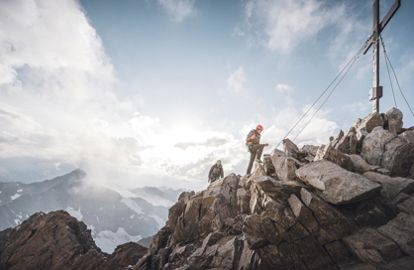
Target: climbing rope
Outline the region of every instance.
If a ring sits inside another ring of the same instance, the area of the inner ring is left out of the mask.
[[[317,109],[306,123],[299,131],[293,139],[294,142],[296,139],[305,129],[311,122],[315,116],[319,111],[326,103],[334,92],[338,86],[343,80],[349,72],[354,64],[359,58],[360,54],[358,54],[352,59],[351,63],[342,76],[329,93]]]
[[[390,66],[395,79],[397,85],[400,93],[404,100],[412,115],[414,118],[414,113],[403,92],[399,83],[399,81],[396,74],[395,70],[391,62],[387,52],[385,48],[385,44],[384,44],[382,36],[380,34],[380,38],[382,45],[383,49],[385,58],[386,60],[386,64],[388,61],[389,66]]]
[[[310,119],[294,138],[297,138],[299,134],[303,131],[323,105],[324,105],[337,87],[342,81],[352,66],[360,56],[363,50],[364,46],[358,50],[358,51],[344,66],[336,75],[334,78],[322,92],[312,104],[298,119],[288,131],[281,141],[277,145],[274,149],[277,149],[283,141],[283,140],[287,138],[291,133],[298,125],[302,121],[325,94],[329,91],[328,95],[318,108],[312,115]],[[331,90],[332,84],[334,86]]]
[[[380,34],[380,39],[382,46],[384,54],[384,58],[386,65],[387,72],[391,88],[395,107],[398,108],[395,95],[393,84],[389,68],[389,66],[388,62],[386,58],[386,54],[387,54],[385,46],[381,35]]]

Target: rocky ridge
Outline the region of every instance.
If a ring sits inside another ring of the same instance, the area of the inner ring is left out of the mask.
[[[33,269],[49,269],[70,270],[80,269],[84,270],[93,269],[107,270],[120,269],[124,269],[134,264],[146,253],[147,249],[136,243],[126,243],[117,247],[115,251],[111,254],[107,254],[101,251],[95,244],[92,238],[91,233],[83,222],[79,222],[64,211],[57,211],[46,214],[42,213],[36,213],[17,227],[0,232],[0,269],[8,270]]]
[[[152,239],[147,254],[140,259],[132,269],[279,269],[283,270],[344,269],[352,270],[363,269],[414,269],[414,128],[404,129],[401,112],[395,107],[383,114],[373,113],[363,119],[359,119],[347,132],[341,132],[325,146],[305,146],[300,149],[291,141],[284,140],[285,151],[275,150],[272,155],[266,157],[263,165],[257,164],[253,175],[243,177],[232,174],[209,185],[207,189],[198,193],[186,192],[181,194],[176,204],[170,209],[167,223]]]

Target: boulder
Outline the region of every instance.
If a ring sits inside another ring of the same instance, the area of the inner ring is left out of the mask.
[[[409,176],[411,167],[414,163],[414,144],[410,143],[398,136],[399,137],[395,137],[385,144],[384,150],[381,161],[381,165],[391,171],[391,175],[402,176]]]
[[[403,256],[403,253],[399,246],[392,240],[381,234],[377,230],[370,228],[365,228],[343,239],[345,243],[349,248],[361,261],[372,264],[376,264],[388,262],[399,258]]]
[[[310,145],[305,145],[301,148],[301,152],[309,155],[315,156],[317,151],[318,151],[319,147],[320,146]]]
[[[394,107],[390,109],[385,113],[386,121],[387,119],[388,130],[395,135],[397,135],[402,129],[403,123],[402,118],[403,120],[403,115],[401,111],[398,109]]]
[[[284,140],[283,138],[283,143],[284,151],[287,157],[288,156],[293,157],[297,159],[300,152],[300,151],[296,144],[293,143],[290,139],[286,138]]]
[[[358,147],[358,140],[356,134],[355,128],[351,127],[348,131],[342,138],[335,146],[335,149],[347,154],[353,154],[357,153]]]
[[[341,151],[334,148],[331,145],[327,144],[329,145],[322,146],[319,148],[314,159],[314,161],[323,160],[327,160],[337,164],[343,168],[347,169],[348,170],[352,170],[352,162],[350,158],[346,155],[341,152]]]
[[[403,213],[399,213],[397,216],[386,224],[378,228],[378,231],[385,236],[397,243],[402,250],[406,253],[410,255],[414,255],[414,216]]]
[[[275,169],[273,165],[271,155],[267,154],[266,153],[263,157],[263,165],[265,173],[265,175],[267,175],[269,176],[274,174],[275,173]]]
[[[397,209],[401,212],[403,212],[410,215],[414,216],[414,196],[408,196],[405,199],[397,203]]]
[[[384,125],[384,120],[380,114],[376,112],[369,114],[368,116],[361,120],[362,119],[358,119],[356,123],[354,125],[356,131],[361,130],[367,130],[365,131],[369,133],[376,127],[383,127]]]
[[[382,156],[385,145],[395,137],[393,134],[386,130],[381,127],[375,127],[364,139],[362,144],[361,155],[369,164],[374,165],[381,165]]]
[[[275,171],[277,177],[281,180],[287,181],[292,180],[294,180],[296,177],[295,171],[299,165],[299,161],[291,157],[287,157],[283,152],[276,150],[275,150],[272,156],[272,161]]]
[[[371,165],[366,162],[360,155],[352,154],[347,156],[349,157],[352,164],[353,171],[352,169],[352,171],[362,174],[365,172],[370,171],[374,171],[380,168],[379,166]]]
[[[325,200],[333,204],[339,205],[353,203],[373,196],[380,190],[381,186],[378,184],[369,180],[361,175],[350,172],[329,161],[321,160],[303,166],[295,172],[299,179],[305,183],[319,190],[319,195]]]
[[[403,139],[407,142],[414,144],[414,130],[412,129],[410,129],[403,132],[404,133],[399,134],[399,137]]]
[[[374,182],[381,184],[382,188],[381,189],[381,194],[386,198],[390,200],[396,197],[399,193],[404,192],[410,194],[414,192],[414,180],[406,178],[398,177],[392,177],[385,175],[373,172],[365,172],[364,176]]]

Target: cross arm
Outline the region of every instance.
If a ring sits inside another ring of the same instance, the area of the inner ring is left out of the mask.
[[[380,27],[380,31],[382,31],[386,26],[390,20],[399,8],[401,4],[401,0],[396,0],[393,5],[387,13],[382,21],[381,20]]]

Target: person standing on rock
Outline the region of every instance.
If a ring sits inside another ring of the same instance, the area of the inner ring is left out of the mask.
[[[208,175],[209,181],[209,183],[212,183],[218,179],[224,177],[224,173],[222,165],[220,160],[218,160],[211,168],[209,172],[209,177]]]
[[[246,144],[250,153],[250,157],[249,164],[247,170],[247,174],[250,174],[255,160],[260,163],[262,163],[261,159],[262,151],[263,153],[263,148],[268,145],[267,143],[263,144],[260,143],[261,134],[263,130],[264,129],[262,125],[258,124],[255,129],[251,130],[248,134],[246,140]]]

